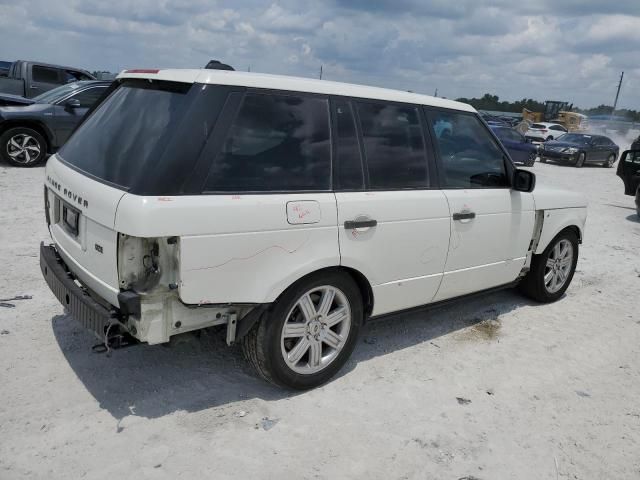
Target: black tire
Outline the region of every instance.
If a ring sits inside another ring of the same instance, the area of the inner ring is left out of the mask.
[[[525,166],[529,167],[533,167],[535,165],[535,161],[538,155],[536,152],[532,152],[529,156],[526,163],[525,162]]]
[[[518,287],[521,292],[528,297],[538,302],[545,303],[554,302],[564,294],[571,282],[575,272],[579,251],[578,239],[574,231],[569,229],[565,229],[558,234],[549,244],[542,254],[534,255],[531,264],[530,270],[521,282]],[[550,292],[546,287],[544,278],[548,260],[552,251],[563,239],[569,241],[573,249],[573,256],[570,270],[561,288],[554,292]]]
[[[22,127],[16,127],[5,131],[0,137],[0,156],[3,160],[11,165],[18,167],[28,168],[36,166],[42,162],[46,157],[47,153],[47,144],[45,138],[38,132],[30,128]],[[26,141],[26,149],[21,147],[20,138],[23,143]],[[16,155],[12,156],[15,152],[20,152]]]
[[[614,166],[616,159],[616,155],[613,153],[608,156],[607,161],[606,160],[603,164],[603,167],[607,168],[611,168]]]
[[[576,160],[575,167],[577,168],[581,168],[583,167],[586,160],[586,155],[584,152],[580,152]]]
[[[363,303],[359,288],[348,274],[338,271],[327,271],[307,277],[291,286],[277,299],[263,318],[242,340],[242,347],[245,357],[261,377],[274,384],[292,389],[303,390],[316,387],[326,382],[334,376],[346,362],[354,349],[363,319]],[[346,296],[351,312],[351,322],[346,340],[334,359],[320,371],[314,373],[302,374],[292,370],[285,361],[281,347],[281,335],[288,315],[302,296],[311,289],[321,286],[330,286],[338,289]]]

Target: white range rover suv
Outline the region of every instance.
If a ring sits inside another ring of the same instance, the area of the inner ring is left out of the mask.
[[[506,151],[471,105],[411,93],[316,80],[217,70],[132,70],[123,72],[99,104],[88,115],[63,148],[47,162],[45,186],[46,215],[53,243],[41,246],[41,270],[51,290],[72,315],[109,346],[121,338],[153,344],[167,342],[175,334],[225,324],[227,344],[241,343],[248,360],[266,380],[295,389],[312,388],[330,379],[350,357],[363,321],[395,312],[437,304],[474,293],[518,285],[525,294],[541,303],[561,298],[573,277],[586,218],[586,199],[575,193],[535,186],[535,174],[515,168]],[[451,127],[445,130],[434,128],[444,122]]]

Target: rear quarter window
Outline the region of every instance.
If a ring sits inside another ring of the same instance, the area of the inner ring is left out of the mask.
[[[215,158],[205,184],[205,192],[254,192],[325,191],[331,189],[331,170],[328,98],[293,94],[247,93],[238,112],[220,152]]]

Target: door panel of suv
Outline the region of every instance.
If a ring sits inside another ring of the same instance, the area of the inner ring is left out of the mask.
[[[208,302],[272,302],[287,287],[303,276],[319,269],[339,265],[336,201],[331,188],[331,154],[328,98],[315,95],[249,91],[245,95],[219,151],[215,155],[205,182],[204,195],[176,199],[174,206],[191,199],[181,241],[179,295],[184,302],[190,304]]]
[[[451,239],[442,283],[434,300],[438,301],[509,283],[516,279],[523,266],[534,226],[534,206],[532,194],[511,190],[508,170],[505,162],[504,153],[475,114],[429,109],[428,118],[432,126],[444,121],[451,125],[451,134],[440,135],[432,128],[438,153],[441,184],[449,205],[451,220]]]
[[[334,111],[335,164],[338,174],[336,191],[341,264],[362,272],[372,285],[375,300],[373,316],[430,303],[440,284],[448,247],[450,230],[449,212],[445,196],[440,190],[430,189],[426,142],[423,133],[419,109],[413,106],[384,103],[356,102],[355,106],[359,116],[359,124],[354,123],[349,102],[343,100],[335,102]],[[362,140],[364,156],[364,175],[358,171],[361,164],[361,151],[353,148]],[[356,130],[361,133],[357,139]]]

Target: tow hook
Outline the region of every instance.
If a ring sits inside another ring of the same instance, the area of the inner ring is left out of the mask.
[[[135,345],[139,342],[128,333],[121,330],[119,323],[111,323],[107,328],[104,337],[104,341],[95,345],[91,348],[94,353],[106,353],[109,357],[112,350],[115,350]]]

